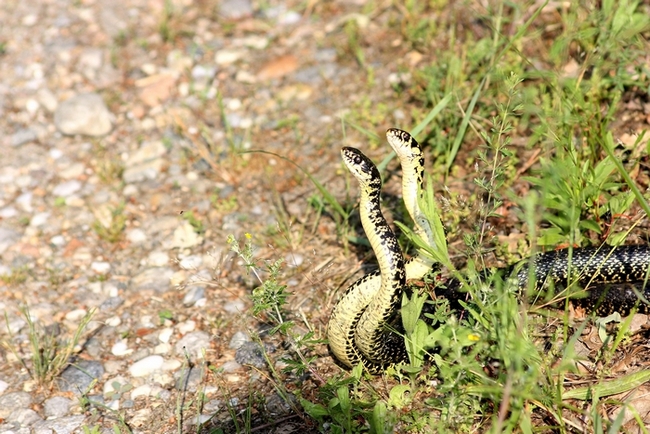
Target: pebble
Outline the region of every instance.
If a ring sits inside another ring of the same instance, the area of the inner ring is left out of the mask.
[[[176,390],[185,390],[189,392],[196,392],[201,384],[204,382],[204,375],[203,370],[200,366],[195,366],[189,369],[187,368],[181,369],[174,373],[175,385]]]
[[[75,180],[69,180],[55,186],[52,192],[54,196],[66,198],[71,196],[81,190],[82,185],[79,181]]]
[[[237,362],[233,360],[229,361],[226,361],[221,367],[224,373],[233,373],[241,369],[242,365]]]
[[[164,390],[162,387],[156,385],[144,384],[133,389],[130,393],[131,399],[135,400],[139,397],[153,397],[160,396]]]
[[[163,343],[168,343],[170,339],[173,334],[173,329],[169,327],[166,327],[159,332],[158,337],[159,341]]]
[[[261,369],[267,366],[266,358],[264,356],[264,351],[261,345],[255,342],[249,341],[240,346],[237,350],[235,356],[235,361],[240,364],[245,365],[249,365]]]
[[[165,371],[174,371],[181,367],[182,366],[182,362],[180,360],[176,359],[167,359],[169,360],[165,360],[164,365],[163,363],[162,370]]]
[[[61,235],[56,235],[50,239],[50,243],[55,246],[58,247],[63,247],[66,243],[66,242],[65,238]]]
[[[54,114],[54,122],[58,130],[67,135],[74,135],[79,134],[93,136],[102,136],[108,133],[112,128],[112,117],[101,96],[95,93],[79,94],[71,98],[58,105]]]
[[[224,303],[223,307],[224,311],[233,315],[237,315],[242,313],[246,311],[246,306],[245,304],[242,300],[238,299],[234,299],[236,300],[229,301],[225,303]]]
[[[9,386],[10,385],[6,382],[2,380],[0,380],[0,395],[1,395],[6,391]]]
[[[11,206],[0,209],[0,218],[9,219],[14,217],[18,215],[18,210],[15,208]]]
[[[161,251],[152,251],[148,256],[146,261],[148,265],[155,267],[162,267],[169,264],[169,256],[167,252]]]
[[[202,264],[202,257],[198,255],[192,255],[184,258],[180,260],[179,265],[181,268],[189,270],[198,270],[198,269]]]
[[[35,131],[29,128],[24,128],[26,129],[21,129],[12,134],[10,141],[12,147],[18,147],[26,143],[37,140],[37,135]]]
[[[241,331],[237,331],[232,337],[229,343],[229,348],[232,349],[237,349],[241,347],[244,343],[251,341],[250,336],[246,333]]]
[[[183,335],[184,335],[196,329],[196,322],[192,320],[188,320],[180,323],[177,326],[178,331]]]
[[[112,295],[103,302],[98,309],[102,312],[109,312],[116,309],[124,303],[124,299],[118,296]],[[117,317],[118,321],[118,326],[119,324],[119,317]]]
[[[303,264],[304,260],[304,256],[302,254],[296,253],[290,253],[285,256],[285,261],[288,266],[294,268],[298,267]]]
[[[90,265],[91,270],[96,273],[102,275],[107,275],[111,268],[111,264],[107,262],[103,261],[93,261]]]
[[[183,249],[193,247],[198,245],[203,242],[203,237],[195,232],[194,227],[187,221],[183,221],[177,228],[174,232],[173,239],[171,243],[171,248],[179,248]]]
[[[14,411],[9,415],[7,416],[6,421],[8,423],[15,423],[22,427],[30,426],[37,422],[42,421],[42,419],[37,412],[32,409],[28,408],[19,408]]]
[[[201,286],[191,286],[188,290],[184,297],[182,302],[184,306],[189,307],[194,306],[198,304],[203,300],[205,300],[205,287]]]
[[[18,232],[11,229],[0,227],[0,254],[3,254],[5,250],[14,244],[19,240],[21,236]]]
[[[126,157],[125,169],[123,174],[123,178],[126,183],[137,183],[142,181],[156,179],[164,164],[162,157],[166,153],[166,149],[162,141],[151,141],[149,142],[144,142],[138,150],[132,154]]]
[[[15,411],[20,409],[29,407],[32,401],[32,398],[30,394],[26,392],[12,392],[0,396],[0,418],[6,419]]]
[[[164,358],[159,355],[152,355],[144,358],[136,362],[129,367],[129,373],[134,377],[142,377],[150,375],[162,368],[164,362]]]
[[[226,66],[234,63],[245,56],[246,52],[243,50],[236,50],[226,49],[224,50],[216,51],[214,60],[217,65]]]
[[[238,20],[248,16],[252,16],[253,12],[254,12],[251,0],[224,0],[217,4],[219,14],[226,19],[234,20]]]
[[[129,230],[126,233],[126,239],[133,244],[140,245],[144,243],[148,238],[146,233],[144,230],[137,228]]]
[[[100,362],[89,360],[79,360],[73,365],[68,366],[59,377],[56,382],[59,388],[63,392],[71,392],[78,396],[87,393],[88,388],[94,380],[100,379],[104,372],[104,368]]]
[[[89,312],[85,309],[76,309],[69,312],[65,315],[65,319],[68,321],[74,322],[78,322],[84,318],[88,313]]]
[[[65,416],[68,412],[70,408],[73,404],[73,401],[65,397],[61,396],[56,396],[45,400],[43,405],[44,409],[44,414],[46,418],[57,418]]]
[[[47,211],[43,212],[37,213],[33,215],[30,221],[30,225],[31,227],[35,227],[37,228],[42,227],[49,223],[49,220],[51,216],[51,212]]]
[[[42,420],[32,425],[30,434],[50,434],[54,433],[61,434],[72,434],[85,423],[85,415],[74,415],[54,419]]]
[[[135,275],[131,280],[131,287],[135,290],[140,291],[146,289],[152,289],[158,292],[165,292],[170,289],[170,280],[174,273],[172,269],[164,267],[156,267],[152,268],[148,268]]]
[[[116,342],[111,348],[111,353],[114,355],[119,357],[127,355],[133,353],[134,350],[128,348],[128,341],[125,339],[121,339]]]
[[[182,356],[186,354],[193,358],[203,359],[204,355],[203,352],[210,349],[210,335],[203,331],[195,331],[186,334],[175,344],[174,348],[176,354]]]

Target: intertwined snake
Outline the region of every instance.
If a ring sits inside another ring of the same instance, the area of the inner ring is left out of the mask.
[[[407,356],[403,337],[395,330],[400,330],[399,307],[407,280],[421,278],[431,270],[432,261],[421,253],[406,262],[395,236],[380,209],[381,177],[374,163],[356,148],[345,147],[341,152],[344,163],[359,183],[361,194],[359,211],[363,228],[378,260],[379,270],[366,275],[351,285],[332,311],[328,327],[328,337],[331,351],[340,362],[349,367],[362,363],[370,372],[377,372],[396,362],[406,361]],[[601,314],[617,311],[626,313],[636,304],[640,311],[650,312],[648,304],[638,302],[638,287],[647,299],[650,289],[646,290],[645,280],[650,266],[650,247],[643,245],[628,246],[566,249],[537,254],[530,263],[532,268],[522,267],[517,275],[518,287],[539,290],[550,281],[559,286],[565,285],[571,280],[583,287],[596,285],[599,292],[588,299],[589,307]],[[421,193],[424,162],[419,144],[405,131],[390,129],[387,133],[388,140],[400,159],[403,174],[402,189],[405,206],[415,224],[414,232],[431,245],[435,243],[431,228],[419,206],[418,199]],[[529,275],[535,279],[528,285]],[[634,288],[621,284],[630,283]],[[604,284],[613,284],[608,289]]]

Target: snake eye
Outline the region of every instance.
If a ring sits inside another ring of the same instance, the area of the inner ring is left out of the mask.
[[[354,164],[359,165],[357,164],[361,164],[362,160],[362,159],[359,155],[355,155],[353,160]]]

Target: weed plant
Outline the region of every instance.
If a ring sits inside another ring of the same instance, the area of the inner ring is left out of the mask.
[[[3,346],[13,354],[15,358],[21,362],[32,378],[42,386],[49,386],[70,364],[80,342],[84,331],[94,314],[94,310],[89,311],[81,320],[74,332],[72,338],[68,340],[60,338],[55,330],[47,329],[34,322],[28,309],[25,305],[20,311],[28,326],[27,333],[28,337],[31,363],[26,363],[17,348],[10,330],[8,317],[5,313],[5,321],[9,335],[9,339],[2,342]]]

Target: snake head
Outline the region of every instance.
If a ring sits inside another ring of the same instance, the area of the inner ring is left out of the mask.
[[[361,185],[370,185],[378,183],[381,183],[381,178],[378,170],[374,163],[358,149],[351,147],[343,147],[341,150],[342,159],[347,168],[358,181]]]

